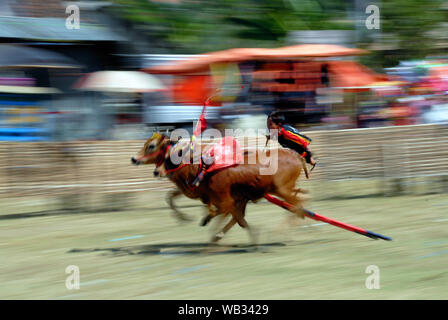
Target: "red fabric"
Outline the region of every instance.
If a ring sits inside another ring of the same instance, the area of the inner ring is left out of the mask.
[[[291,132],[286,130],[282,127],[281,128],[279,131],[279,135],[280,135],[287,139],[295,142],[305,147],[307,147],[310,143],[310,142]]]
[[[207,128],[206,118],[205,120],[204,111],[203,114],[202,112],[198,121],[195,129],[193,134],[197,137]]]
[[[176,84],[172,87],[173,99],[175,103],[200,105],[203,105],[204,101],[211,95],[211,81],[209,76],[188,76],[176,79]]]
[[[217,143],[210,148],[207,154],[208,157],[212,157],[214,160],[213,164],[205,172],[211,172],[222,169],[237,165],[243,162],[243,153],[240,147],[239,143],[235,138],[231,137],[225,137],[218,143]]]

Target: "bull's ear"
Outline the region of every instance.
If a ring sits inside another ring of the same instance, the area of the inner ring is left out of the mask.
[[[162,140],[170,140],[170,136],[169,135],[164,133],[163,135],[162,133]]]
[[[169,137],[169,136],[164,135],[162,136],[161,145],[164,146],[171,144],[172,142]]]

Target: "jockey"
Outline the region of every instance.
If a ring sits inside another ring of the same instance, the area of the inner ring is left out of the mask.
[[[196,141],[196,137],[200,136],[203,131],[207,128],[207,122],[205,118],[205,110],[208,105],[211,98],[211,97],[205,101],[203,110],[202,111],[198,122],[197,123],[191,139],[191,143],[190,147],[192,151],[193,150],[195,141]],[[203,178],[207,169],[211,164],[212,160],[207,157],[204,157],[202,154],[201,159],[201,166],[200,171],[198,175],[192,183],[192,185],[196,187],[199,186],[199,185]]]
[[[285,119],[284,116],[276,112],[272,112],[268,117],[267,124],[268,129],[273,130],[275,129],[278,130],[278,141],[281,146],[291,149],[297,152],[300,156],[304,158],[308,164],[312,165],[313,169],[317,162],[313,159],[312,154],[308,147],[312,140],[306,136],[302,134],[295,128],[285,123]],[[270,140],[270,134],[266,137]]]

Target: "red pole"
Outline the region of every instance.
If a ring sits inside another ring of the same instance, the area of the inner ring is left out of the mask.
[[[324,222],[350,231],[355,232],[374,239],[381,239],[386,240],[391,242],[392,238],[383,235],[361,228],[348,224],[326,217],[310,211],[303,208],[306,216],[310,218],[315,220]],[[266,193],[265,198],[270,202],[280,206],[287,210],[292,211],[292,205],[273,196]]]

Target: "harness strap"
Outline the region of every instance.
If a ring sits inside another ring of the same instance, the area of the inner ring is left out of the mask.
[[[158,167],[162,165],[165,160],[166,156],[167,155],[169,151],[172,146],[173,145],[167,145],[169,146],[160,151],[164,151],[164,154],[162,158],[159,162],[156,163],[156,167]]]
[[[161,153],[167,149],[165,148],[163,149],[162,149],[156,152],[150,153],[141,157],[135,160],[139,161],[144,160],[152,156],[157,156]]]
[[[188,164],[185,163],[177,167],[172,169],[166,170],[166,173],[170,175],[175,172],[190,164]],[[203,165],[203,161],[201,156],[201,161],[199,165],[198,172],[194,180],[193,181],[200,175],[202,170]],[[192,186],[190,182],[189,184],[187,180],[187,186],[188,184],[189,188],[193,190],[197,188],[199,186]]]
[[[172,173],[178,170],[179,170],[184,167],[188,165],[189,164],[183,164],[177,167],[172,169],[166,170],[167,173]]]

